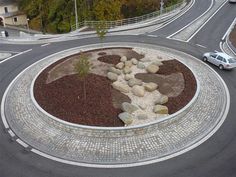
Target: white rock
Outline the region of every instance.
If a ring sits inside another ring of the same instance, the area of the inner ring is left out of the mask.
[[[155,104],[164,104],[168,102],[168,96],[164,95],[162,95],[159,99],[155,101]]]
[[[108,79],[110,79],[112,81],[117,81],[118,79],[118,75],[112,72],[108,72],[107,75]]]
[[[127,61],[127,57],[126,56],[122,56],[120,60],[122,62],[123,62]]]
[[[163,64],[161,61],[157,60],[151,63],[158,66],[164,65]]]
[[[117,116],[126,124],[124,125],[128,125],[132,124],[133,120],[133,116],[130,114],[126,112],[122,113],[121,113]]]
[[[132,61],[128,60],[130,61],[126,61],[124,62],[125,66],[130,67],[132,67],[133,63],[132,65]]]
[[[133,76],[129,74],[126,74],[124,77],[125,80],[127,81],[133,78]]]
[[[138,111],[138,107],[127,102],[123,102],[125,103],[122,103],[121,109],[125,112],[130,113],[130,114],[136,111],[137,109]]]
[[[152,64],[151,64],[147,66],[146,69],[147,72],[150,73],[154,74],[159,71],[159,66]]]
[[[155,83],[152,82],[144,84],[145,91],[146,90],[148,91],[151,92],[157,89],[158,85]]]
[[[130,74],[132,71],[130,67],[126,66],[125,66],[123,70],[123,73],[126,74]]]
[[[143,110],[144,110],[148,107],[147,106],[146,104],[142,102],[143,103],[139,103],[138,106]]]
[[[141,69],[145,69],[145,65],[141,62],[138,62],[137,67],[137,68]]]
[[[137,65],[138,64],[138,60],[136,58],[132,58],[131,61],[133,65]]]
[[[124,64],[125,63],[121,62],[117,64],[116,67],[116,68],[121,69],[123,69],[124,65]]]
[[[137,78],[133,78],[129,80],[128,83],[129,86],[132,87],[136,85],[142,85],[142,80],[136,79]]]
[[[118,75],[120,75],[122,73],[121,70],[117,69],[113,67],[111,67],[107,70],[110,72],[112,72]]]
[[[127,85],[117,81],[112,83],[113,88],[120,91],[121,92],[128,93],[130,91],[130,87]]]
[[[132,88],[132,92],[135,96],[142,97],[143,97],[145,93],[145,90],[143,86],[140,86],[136,85]]]
[[[153,112],[157,114],[168,114],[168,107],[167,106],[159,105],[155,105],[153,109]]]

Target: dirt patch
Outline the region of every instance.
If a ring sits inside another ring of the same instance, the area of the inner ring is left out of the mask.
[[[236,48],[236,24],[234,28],[230,34],[229,38],[233,46]]]

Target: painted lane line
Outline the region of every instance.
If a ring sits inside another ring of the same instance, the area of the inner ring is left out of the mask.
[[[15,135],[13,131],[12,130],[8,130],[8,134],[9,133],[11,137],[15,137]]]
[[[18,51],[8,51],[0,50],[0,53],[15,53],[16,54],[21,52]]]
[[[207,48],[207,47],[199,44],[195,44],[198,46],[203,48]]]
[[[229,34],[235,23],[236,19],[236,16],[235,18],[231,24],[226,32],[222,38],[222,41],[226,39],[227,35]]]
[[[31,49],[24,51],[12,56],[7,58],[2,61],[0,61],[0,64],[6,61],[18,56],[29,52],[33,50]]]
[[[193,33],[193,36],[192,34],[188,40],[187,38],[187,42],[189,42],[203,27],[217,14],[220,10],[228,1],[229,0],[227,0],[212,14],[198,29],[198,30]]]
[[[25,148],[28,148],[30,146],[18,138],[17,140],[16,138],[16,142],[17,142]]]
[[[50,45],[50,43],[47,43],[42,45],[40,46],[43,47]]]
[[[157,35],[148,35],[146,36],[153,37],[157,37]]]
[[[191,5],[181,14],[174,18],[170,21],[162,26],[155,29],[151,31],[148,32],[151,33],[161,29],[168,25],[182,16],[186,13],[192,8],[196,1],[197,0],[193,0]]]
[[[211,0],[211,3],[208,9],[202,14],[190,23],[186,25],[185,26],[174,33],[168,36],[167,38],[171,38],[175,35],[181,31],[182,31],[194,23],[207,13],[210,11],[214,4],[214,0]]]
[[[220,42],[219,45],[221,51],[225,53],[226,53],[223,48],[223,42]]]

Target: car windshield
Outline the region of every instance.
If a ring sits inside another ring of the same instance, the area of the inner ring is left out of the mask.
[[[228,59],[229,63],[236,63],[236,59],[235,58],[232,58]]]

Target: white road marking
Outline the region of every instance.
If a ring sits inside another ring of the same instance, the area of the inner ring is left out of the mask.
[[[0,51],[0,53],[16,53],[16,54],[21,52],[17,51]]]
[[[153,37],[157,37],[157,35],[148,35],[146,36]]]
[[[197,31],[196,30],[192,36],[191,35],[189,39],[187,39],[187,43],[188,42],[203,28],[216,14],[217,13],[218,13],[221,8],[229,1],[227,0],[211,15],[213,16],[211,16],[199,27]]]
[[[2,61],[0,61],[0,64],[6,61],[18,56],[26,53],[32,51],[32,49],[31,49],[24,51],[12,56],[7,58]]]
[[[198,46],[203,48],[207,48],[207,47],[199,44],[195,44]]]
[[[47,43],[42,45],[40,46],[43,47],[50,45],[50,43]]]
[[[221,51],[225,53],[223,48],[223,44],[224,43],[220,42],[219,46],[221,50]]]
[[[16,141],[17,142],[25,148],[28,148],[30,146],[28,145],[24,142],[18,138]]]
[[[207,10],[202,14],[190,23],[185,26],[174,33],[168,36],[167,38],[171,38],[175,35],[181,31],[185,29],[191,25],[203,16],[210,11],[210,10],[213,6],[214,4],[214,0],[211,0],[211,4]]]
[[[155,29],[151,31],[148,32],[151,33],[161,29],[168,25],[182,16],[191,9],[194,4],[195,4],[196,0],[193,0],[193,2],[190,7],[189,7],[184,11],[185,12],[180,15],[174,18],[170,21],[162,26]]]
[[[15,137],[15,135],[12,130],[8,130],[8,134],[9,133],[11,137]]]

